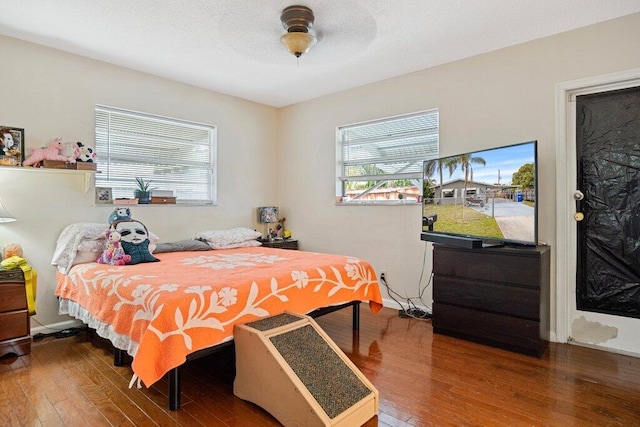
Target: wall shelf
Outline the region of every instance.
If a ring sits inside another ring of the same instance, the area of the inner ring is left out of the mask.
[[[78,175],[82,180],[82,191],[86,194],[91,187],[93,183],[92,176],[98,172],[94,170],[82,170],[66,169],[44,168],[22,167],[17,166],[15,167],[10,167],[1,167],[0,170],[22,171],[26,171],[30,173],[60,174]]]

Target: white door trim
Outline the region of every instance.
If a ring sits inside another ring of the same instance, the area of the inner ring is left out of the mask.
[[[572,217],[575,213],[575,203],[571,196],[576,189],[575,116],[575,110],[572,106],[577,95],[609,91],[640,85],[640,68],[564,82],[556,84],[556,247],[556,342],[567,343],[571,337],[571,306],[575,307],[576,245],[577,238],[575,221]]]

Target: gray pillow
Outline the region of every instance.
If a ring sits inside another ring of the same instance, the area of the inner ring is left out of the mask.
[[[182,240],[182,241],[162,243],[157,243],[156,248],[153,252],[155,254],[159,253],[174,252],[201,251],[207,251],[212,249],[207,243],[197,240]]]

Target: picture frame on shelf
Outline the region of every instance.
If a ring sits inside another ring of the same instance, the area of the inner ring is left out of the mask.
[[[19,128],[10,126],[0,125],[0,166],[21,166],[24,159],[25,132],[23,128]]]
[[[95,187],[95,204],[113,204],[112,189],[108,187]]]

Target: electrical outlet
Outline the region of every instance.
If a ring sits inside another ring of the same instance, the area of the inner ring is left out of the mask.
[[[387,281],[387,274],[386,270],[381,270],[380,273],[380,280],[383,281]]]

